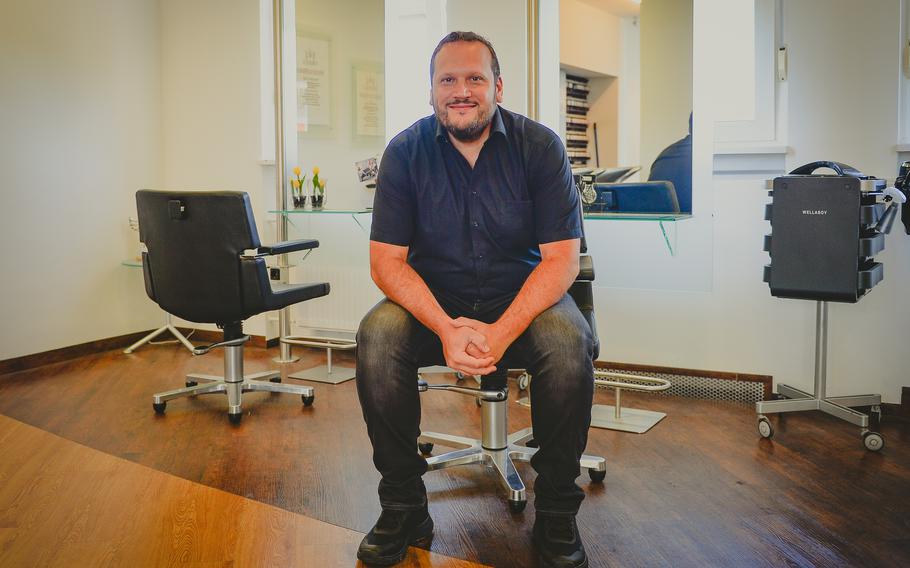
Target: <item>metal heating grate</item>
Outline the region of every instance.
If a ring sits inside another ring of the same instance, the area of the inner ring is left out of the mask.
[[[760,381],[731,378],[723,378],[689,375],[683,373],[657,372],[641,370],[620,369],[607,366],[598,366],[599,369],[618,373],[633,374],[664,379],[671,381],[671,387],[664,391],[653,394],[658,395],[667,395],[703,399],[732,401],[751,404],[764,399],[764,383]],[[635,383],[634,379],[629,381],[631,383]]]

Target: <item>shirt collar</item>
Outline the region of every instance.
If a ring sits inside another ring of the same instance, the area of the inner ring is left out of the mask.
[[[507,134],[501,114],[501,110],[498,103],[495,108],[491,122],[491,128],[490,135],[497,133],[501,134],[505,137]],[[448,140],[448,134],[437,117],[436,122],[436,136],[437,140]]]

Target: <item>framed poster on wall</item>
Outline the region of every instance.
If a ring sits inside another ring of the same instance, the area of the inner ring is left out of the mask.
[[[297,84],[298,132],[308,132],[314,127],[331,127],[331,68],[330,64],[331,52],[331,40],[327,37],[299,31],[297,37]]]
[[[384,77],[382,66],[377,63],[360,63],[354,65],[352,70],[353,100],[353,134],[355,138],[378,138],[384,136],[384,116],[385,112],[384,101]]]

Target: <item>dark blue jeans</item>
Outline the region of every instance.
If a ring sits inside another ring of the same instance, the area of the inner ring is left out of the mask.
[[[594,339],[590,328],[572,298],[566,294],[559,302],[539,315],[506,352],[503,360],[517,368],[525,368],[534,376],[531,384],[533,432],[540,449],[530,461],[538,475],[534,486],[536,511],[576,514],[585,494],[574,482],[580,473],[579,460],[585,448],[590,424],[593,392],[593,361]],[[426,491],[420,476],[427,471],[426,461],[417,453],[417,439],[420,433],[420,404],[417,387],[417,368],[445,363],[439,338],[402,307],[386,299],[377,304],[364,318],[357,333],[356,370],[358,393],[373,450],[373,461],[382,478],[378,487],[382,508],[407,510],[421,508],[426,504]],[[436,292],[437,299],[451,318],[463,316],[489,323],[496,321],[509,305],[512,299],[481,305],[468,304]]]

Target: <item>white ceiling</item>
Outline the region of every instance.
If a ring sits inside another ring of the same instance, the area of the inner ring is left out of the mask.
[[[580,0],[580,1],[614,15],[622,17],[625,16],[637,16],[640,12],[640,1],[628,0]]]

